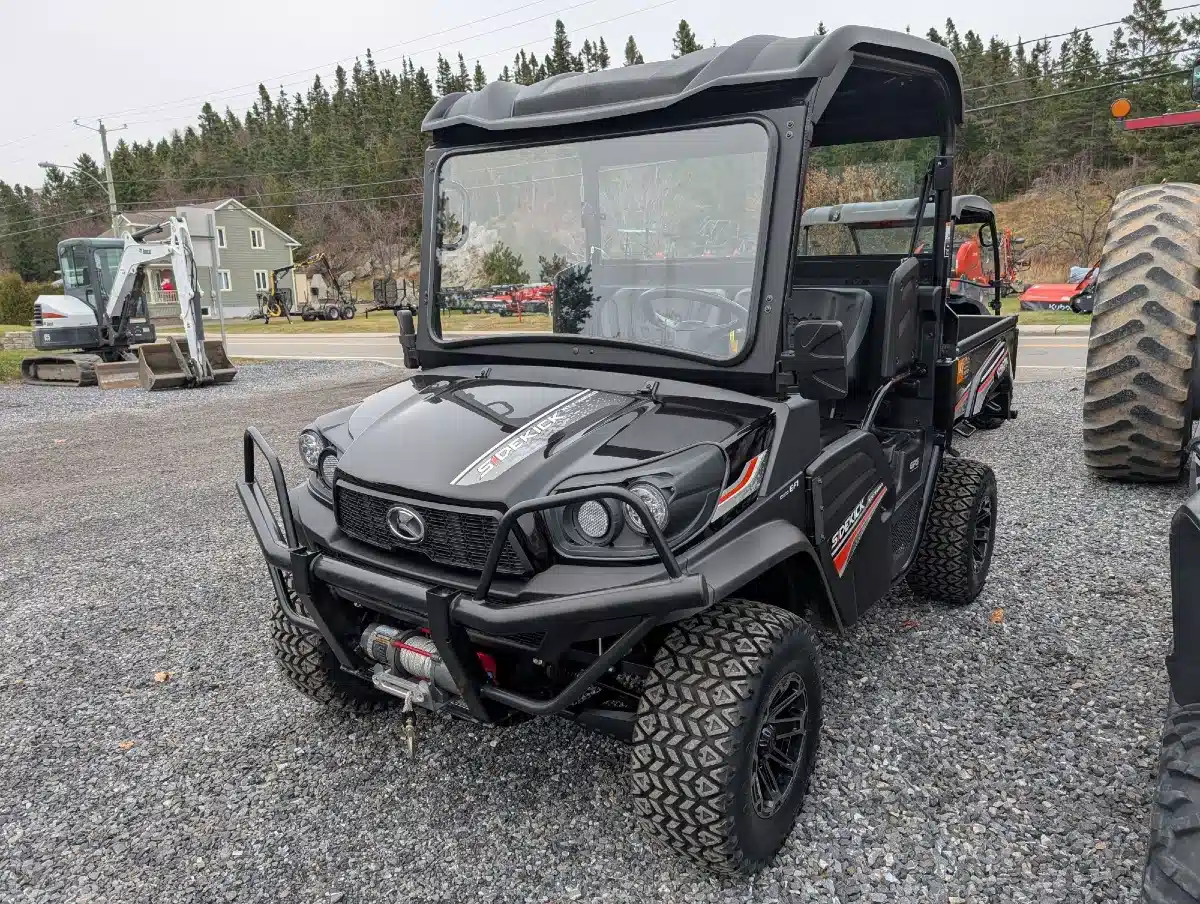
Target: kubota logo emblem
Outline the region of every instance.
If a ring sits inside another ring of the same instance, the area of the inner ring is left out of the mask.
[[[420,514],[407,506],[397,505],[389,509],[386,516],[386,520],[389,531],[400,540],[410,543],[419,543],[425,536],[425,524]]]
[[[881,482],[863,497],[832,537],[831,547],[834,566],[839,577],[843,575],[858,544],[873,516],[878,509],[886,493],[886,486]]]

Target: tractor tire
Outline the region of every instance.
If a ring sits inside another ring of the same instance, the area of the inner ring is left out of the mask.
[[[301,314],[301,319],[305,322],[312,322],[318,320],[318,314],[310,309],[305,309]]]
[[[633,799],[638,818],[648,834],[672,850],[719,874],[754,872],[770,861],[789,836],[806,794],[819,739],[821,712],[819,665],[815,644],[805,622],[786,610],[750,601],[726,601],[674,626],[657,652],[639,704],[633,738],[632,767]]]
[[[347,304],[341,308],[341,316],[343,320],[352,320],[356,315],[357,310],[355,305],[351,304]]]
[[[383,710],[395,705],[397,699],[348,674],[341,668],[336,656],[322,637],[293,623],[285,615],[279,601],[275,598],[272,612],[271,631],[272,652],[285,681],[309,699],[334,709],[359,714]],[[290,603],[296,611],[303,612],[303,608],[293,594]]]
[[[1147,904],[1195,904],[1200,901],[1200,704],[1177,708],[1172,701],[1163,732],[1159,779],[1151,817],[1150,840],[1144,874],[1141,900]]]
[[[1136,482],[1164,482],[1179,479],[1193,423],[1193,374],[1196,356],[1197,313],[1200,308],[1200,186],[1178,183],[1130,189],[1119,196],[1112,210],[1096,283],[1084,389],[1083,430],[1085,464],[1095,475],[1114,480]]]
[[[322,311],[323,319],[330,321],[337,321],[341,319],[341,311],[339,307],[335,305],[327,305]]]
[[[915,593],[930,599],[961,606],[974,601],[985,585],[993,552],[997,509],[997,487],[992,469],[986,465],[966,458],[945,458],[942,463],[915,560],[907,575],[908,584]]]

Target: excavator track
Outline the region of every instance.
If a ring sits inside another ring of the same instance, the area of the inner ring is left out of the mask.
[[[85,354],[68,354],[66,355],[44,355],[24,359],[21,363],[21,372],[23,381],[30,385],[81,386],[97,386],[96,366],[104,360],[99,355]]]

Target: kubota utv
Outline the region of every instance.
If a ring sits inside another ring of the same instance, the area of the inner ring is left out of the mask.
[[[276,659],[286,680],[312,700],[353,711],[399,706],[414,745],[417,714],[433,711],[500,726],[530,716],[561,715],[631,743],[632,803],[645,831],[673,850],[721,873],[760,868],[784,845],[809,790],[821,727],[822,687],[813,630],[844,631],[900,583],[947,605],[969,605],[984,589],[999,508],[993,471],[953,450],[956,406],[970,389],[962,359],[1014,326],[1014,317],[956,314],[947,304],[946,224],[950,221],[956,134],[964,116],[960,73],[949,50],[923,39],[873,28],[848,27],[808,38],[762,36],[628,69],[558,75],[530,87],[504,82],[440,99],[428,114],[419,319],[398,311],[405,362],[418,371],[389,389],[317,419],[298,438],[308,480],[288,490],[279,459],[255,429],[246,430],[240,496],[267,563],[275,596],[271,620]],[[810,152],[819,147],[899,144],[920,151],[913,193],[930,204],[934,242],[883,253],[834,256],[803,254],[799,228]],[[443,333],[443,271],[491,241],[526,259],[576,256],[554,280],[551,332]],[[623,229],[677,235],[676,249],[703,248],[706,222],[735,221],[747,253],[613,255]],[[258,460],[266,460],[281,510],[277,521],[258,478]]]

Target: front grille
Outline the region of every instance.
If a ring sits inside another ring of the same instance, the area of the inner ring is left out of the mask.
[[[497,533],[498,521],[497,515],[414,502],[338,484],[335,505],[339,527],[348,535],[373,546],[391,551],[410,551],[420,553],[439,564],[481,572]],[[420,514],[425,526],[424,538],[418,543],[410,544],[398,540],[389,530],[386,518],[388,510],[399,503]],[[511,533],[498,563],[498,572],[506,574],[525,574],[529,571]]]

